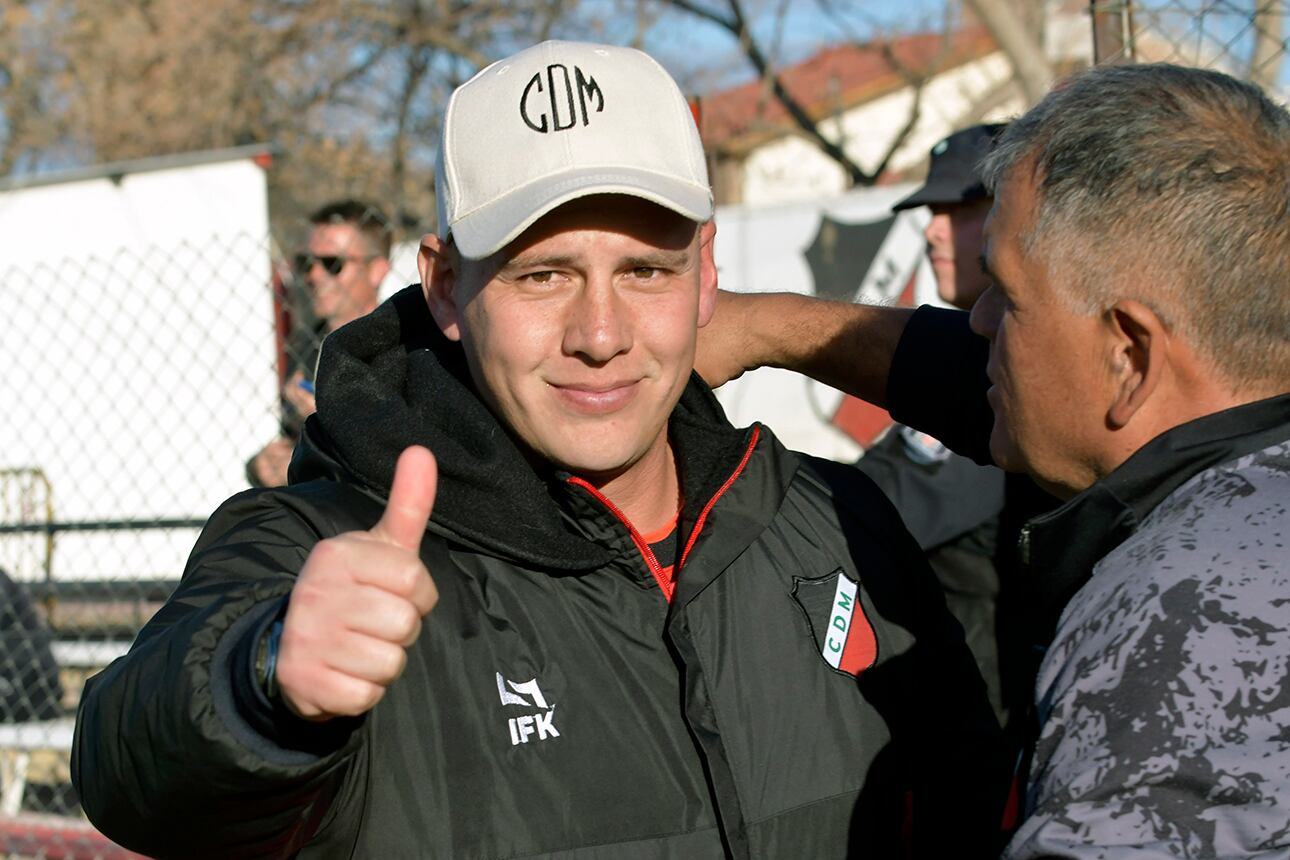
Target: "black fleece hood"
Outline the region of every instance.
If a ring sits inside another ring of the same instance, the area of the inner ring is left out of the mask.
[[[571,529],[552,491],[565,485],[558,473],[539,474],[475,392],[461,346],[445,337],[430,313],[419,285],[405,288],[371,313],[329,334],[322,347],[317,372],[317,411],[307,422],[290,469],[291,484],[319,478],[351,481],[382,501],[387,496],[398,454],[409,445],[423,445],[435,453],[439,467],[439,481],[431,528],[503,556],[561,571],[590,570],[604,565],[614,552]],[[723,477],[745,434],[729,425],[713,394],[695,375],[682,395],[669,424],[687,498]]]

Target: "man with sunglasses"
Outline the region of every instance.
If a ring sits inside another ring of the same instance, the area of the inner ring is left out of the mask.
[[[379,287],[388,272],[391,236],[386,217],[377,206],[359,200],[349,199],[329,203],[312,213],[309,220],[312,226],[306,249],[295,256],[295,272],[309,298],[315,325],[298,325],[287,348],[289,366],[282,392],[282,419],[279,434],[247,462],[246,475],[252,486],[267,487],[284,486],[287,481],[287,469],[304,420],[315,411],[313,376],[321,339],[339,327],[369,312],[377,307]]]

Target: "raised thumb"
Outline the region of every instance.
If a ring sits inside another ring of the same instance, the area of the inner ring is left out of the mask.
[[[399,455],[384,515],[369,533],[378,539],[414,552],[419,550],[422,538],[432,510],[437,489],[437,464],[433,455],[428,449],[420,446],[410,446]]]

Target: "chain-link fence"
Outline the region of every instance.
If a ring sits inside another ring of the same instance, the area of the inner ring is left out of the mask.
[[[84,824],[68,775],[72,722],[83,681],[129,648],[134,635],[171,592],[205,517],[225,498],[250,484],[279,481],[301,420],[312,408],[312,368],[318,340],[332,323],[366,309],[368,287],[380,298],[417,279],[412,244],[395,245],[388,272],[379,215],[374,236],[343,212],[270,235],[262,171],[253,154],[235,152],[202,164],[116,166],[37,185],[0,187],[0,229],[14,241],[0,268],[0,305],[3,309],[0,456],[0,631],[0,857],[128,857]],[[1168,61],[1208,65],[1257,81],[1285,98],[1290,3],[1261,0],[1102,0],[1089,7],[1099,61]]]
[[[1290,0],[1096,0],[1091,4],[1094,27],[1094,47],[1096,62],[1169,62],[1215,69],[1253,82],[1285,99],[1290,92],[1290,61]]]
[[[84,681],[127,650],[140,628],[172,592],[205,518],[223,499],[254,484],[279,484],[303,420],[312,410],[313,369],[321,336],[416,278],[414,252],[407,243],[391,249],[382,216],[350,201],[315,214],[320,223],[295,225],[283,237],[269,236],[262,169],[235,151],[196,165],[158,161],[117,166],[5,189],[0,194],[0,229],[32,239],[7,249],[0,277],[0,306],[5,307],[0,396],[5,416],[0,459],[0,857],[107,857],[126,856],[83,823],[70,779],[69,754],[75,710]],[[163,199],[175,199],[186,211],[166,210]],[[21,227],[41,223],[44,235]]]

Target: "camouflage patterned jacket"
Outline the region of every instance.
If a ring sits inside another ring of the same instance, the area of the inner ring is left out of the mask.
[[[1219,413],[1174,429],[1145,446],[1116,471],[1051,514],[1031,522],[1022,544],[1059,618],[1035,688],[1039,736],[1030,773],[1025,820],[1004,855],[1009,860],[1036,858],[1290,858],[1290,394]]]

